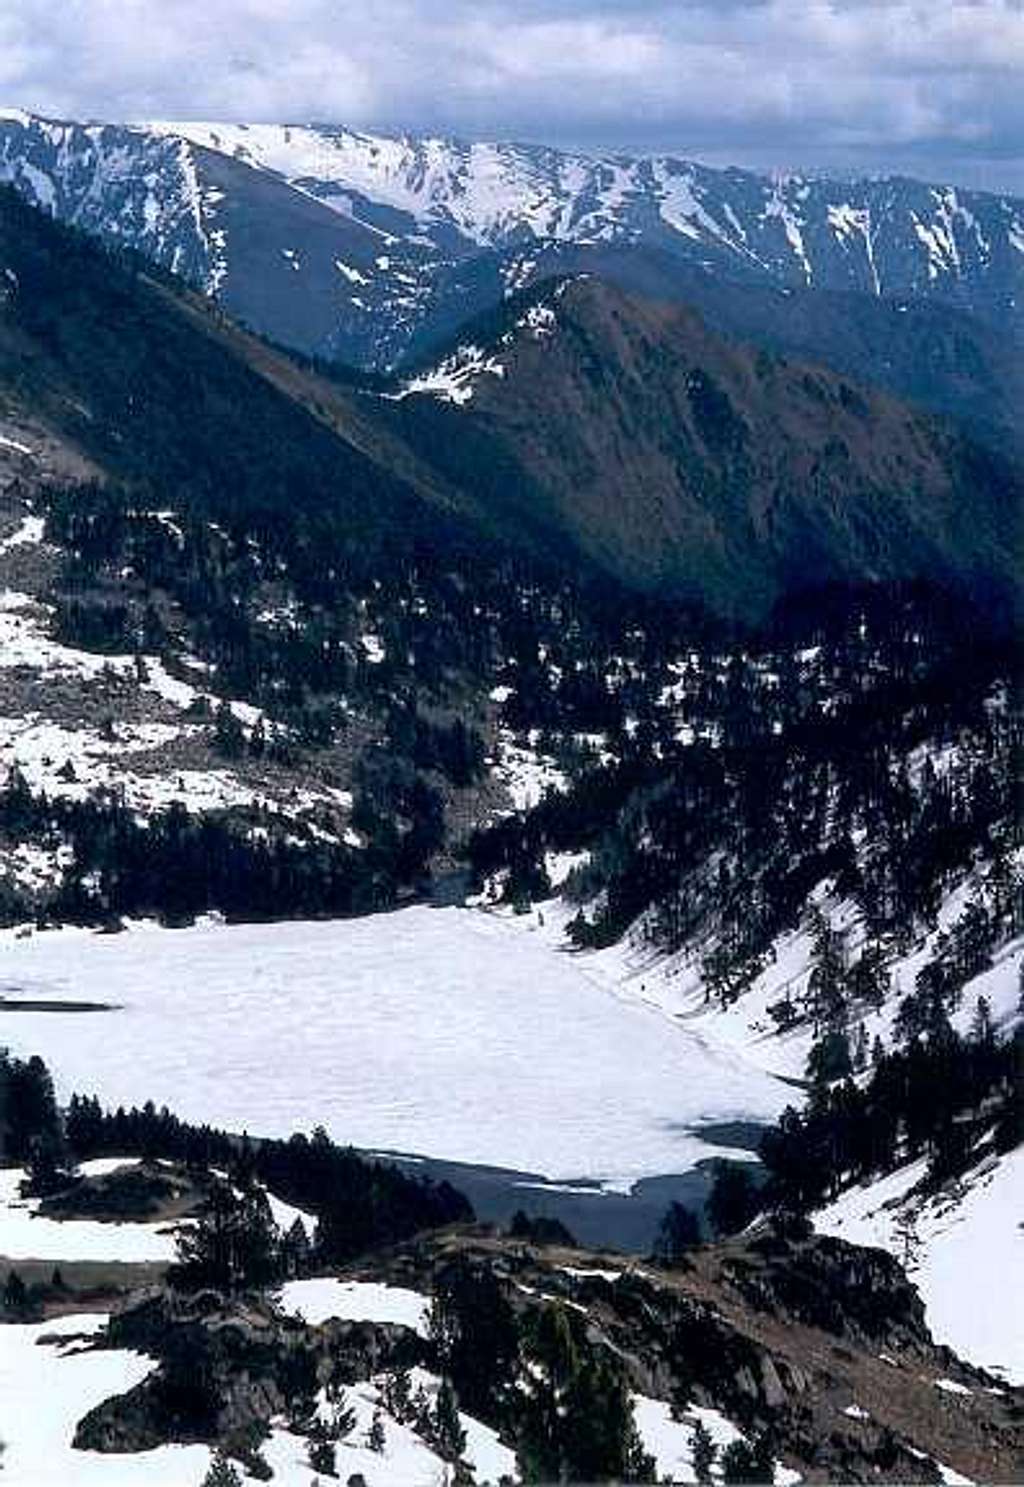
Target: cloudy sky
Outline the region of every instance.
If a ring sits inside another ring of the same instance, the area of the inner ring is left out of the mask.
[[[588,149],[673,150],[710,161],[787,169],[892,170],[1024,192],[1024,11],[1021,0],[59,0],[0,0],[0,102],[65,117],[334,121],[363,126],[535,140]]]

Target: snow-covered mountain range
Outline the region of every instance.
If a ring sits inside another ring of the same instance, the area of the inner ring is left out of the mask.
[[[935,301],[1002,323],[1019,321],[1024,303],[1024,201],[899,178],[848,181],[792,175],[774,178],[667,157],[586,157],[537,146],[365,134],[339,127],[192,123],[121,125],[54,122],[9,109],[0,113],[0,180],[12,181],[31,201],[69,222],[129,246],[192,278],[255,329],[292,346],[368,366],[388,366],[449,333],[453,326],[545,273],[581,267],[602,254],[645,256],[749,283]]]

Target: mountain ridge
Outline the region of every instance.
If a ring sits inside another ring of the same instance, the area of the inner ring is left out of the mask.
[[[734,168],[718,170],[671,156],[581,156],[544,147],[473,143],[357,133],[333,126],[60,123],[9,110],[0,120],[0,178],[14,183],[33,203],[110,239],[128,243],[194,281],[254,328],[294,347],[367,366],[394,366],[414,345],[530,281],[552,248],[592,251],[597,246],[661,253],[680,267],[708,266],[716,275],[752,286],[822,289],[960,308],[994,326],[1019,328],[1024,304],[1024,203],[1016,198],[928,185],[901,177],[849,182],[794,174],[774,179]]]

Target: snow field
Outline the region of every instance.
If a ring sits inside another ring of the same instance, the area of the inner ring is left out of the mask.
[[[171,1263],[176,1257],[175,1230],[191,1222],[104,1221],[77,1219],[58,1220],[39,1215],[39,1200],[21,1198],[18,1191],[25,1174],[21,1168],[0,1169],[0,1256],[11,1261],[21,1260]],[[285,1235],[298,1218],[310,1238],[315,1228],[315,1217],[266,1192],[274,1222]],[[116,1171],[141,1166],[140,1157],[111,1157],[88,1160],[79,1164],[77,1170],[84,1177],[101,1177]],[[311,1282],[329,1287],[333,1282]]]
[[[106,1316],[81,1315],[30,1325],[0,1325],[0,1439],[5,1440],[4,1481],[15,1487],[119,1487],[198,1487],[208,1468],[212,1453],[202,1446],[171,1446],[122,1456],[71,1450],[78,1420],[104,1399],[129,1391],[151,1372],[151,1360],[127,1351],[84,1351],[106,1324]],[[379,1387],[370,1380],[344,1390],[344,1401],[357,1415],[353,1432],[337,1445],[340,1480],[361,1471],[369,1487],[437,1487],[446,1480],[444,1464],[419,1436],[385,1412]],[[314,1280],[290,1283],[281,1290],[285,1309],[298,1309],[314,1325],[330,1317],[400,1323],[424,1333],[428,1299],[408,1290],[372,1283]],[[462,1413],[467,1458],[482,1483],[515,1473],[515,1456],[488,1426]],[[280,1487],[309,1487],[308,1441],[278,1423],[262,1449]],[[411,1375],[413,1391],[422,1387],[429,1399],[436,1397],[439,1378],[418,1368]],[[377,1410],[384,1430],[384,1450],[374,1453],[366,1442]],[[84,1164],[91,1176],[124,1165],[116,1158]],[[87,1249],[77,1250],[73,1258],[92,1258]],[[77,1241],[83,1225],[68,1225]],[[37,1407],[43,1397],[48,1401],[45,1412]]]
[[[515,810],[524,811],[536,806],[548,790],[564,791],[566,787],[565,776],[552,761],[537,753],[534,748],[517,743],[511,730],[501,728],[499,732],[496,762],[492,773],[505,787],[512,799]]]
[[[150,1360],[133,1353],[118,1351],[85,1351],[76,1338],[90,1339],[105,1326],[106,1317],[82,1314],[30,1325],[0,1325],[0,1437],[6,1444],[1,1466],[5,1487],[163,1487],[198,1487],[208,1467],[211,1453],[203,1446],[166,1446],[153,1451],[125,1456],[73,1451],[71,1443],[80,1418],[105,1399],[137,1386],[153,1368]]]
[[[732,1442],[745,1440],[745,1436],[720,1412],[712,1408],[691,1406],[685,1411],[681,1420],[673,1419],[670,1406],[662,1401],[633,1394],[634,1418],[645,1449],[655,1458],[657,1479],[690,1484],[695,1480],[693,1458],[693,1435],[698,1422],[704,1426],[718,1452],[718,1457],[712,1467],[712,1478],[721,1480],[720,1455]],[[800,1474],[777,1464],[775,1474],[776,1487],[792,1487],[801,1480]]]
[[[812,937],[800,928],[777,938],[770,962],[740,999],[724,1010],[716,1000],[706,1001],[701,977],[699,952],[690,950],[668,957],[629,937],[610,948],[573,957],[583,973],[610,993],[650,1007],[724,1054],[728,1052],[767,1073],[785,1079],[802,1080],[814,1036],[809,1024],[779,1034],[767,1008],[789,994],[796,1000],[804,993],[812,962]],[[886,1047],[893,1044],[893,1027],[900,999],[913,989],[915,976],[934,954],[939,933],[950,930],[966,909],[978,882],[969,876],[952,889],[939,909],[936,931],[891,966],[892,990],[881,1010],[856,1007],[852,1023],[863,1022],[871,1043],[877,1035]],[[1024,936],[1002,946],[993,957],[993,965],[966,984],[958,1011],[950,1019],[961,1035],[969,1030],[979,995],[988,998],[995,1027],[1007,1028],[1016,1016],[1021,965],[1024,960]],[[576,908],[555,899],[541,906],[540,915],[517,917],[499,910],[508,923],[557,947],[565,944],[565,927]],[[853,904],[828,900],[828,883],[820,884],[812,896],[826,911],[834,928],[846,932],[848,950],[856,954],[864,935]],[[796,1089],[789,1103],[801,1103]]]
[[[205,736],[207,729],[190,720],[189,709],[211,694],[201,684],[207,667],[195,660],[187,662],[198,684],[171,675],[158,657],[143,657],[140,671],[133,656],[99,654],[65,645],[49,637],[50,609],[27,594],[0,588],[0,669],[22,672],[40,682],[55,679],[80,683],[85,690],[112,677],[137,687],[141,701],[158,709],[163,721],[115,721],[109,729],[70,727],[34,711],[0,716],[0,777],[16,767],[33,793],[82,802],[105,792],[116,792],[130,808],[144,814],[163,810],[178,801],[194,813],[257,806],[278,813],[282,803],[225,768],[178,768],[144,758],[159,750]],[[288,812],[298,815],[324,807],[349,811],[353,802],[350,792],[323,785],[289,792]],[[40,887],[59,876],[58,864],[51,860],[19,863],[13,876]],[[18,530],[0,544],[0,553],[41,536],[41,519],[26,517]],[[227,703],[235,718],[248,730],[265,718],[260,709],[235,698]],[[344,836],[351,846],[364,845],[349,829]],[[172,513],[155,513],[171,524]]]
[[[22,546],[37,546],[42,543],[45,523],[43,518],[32,515],[25,515],[13,533],[0,540],[0,557]],[[27,447],[0,436],[0,446],[8,447],[26,454],[33,452]]]
[[[337,1443],[337,1467],[339,1480],[344,1483],[351,1474],[362,1472],[368,1487],[446,1487],[452,1471],[409,1426],[396,1421],[384,1408],[379,1384],[369,1380],[344,1390],[344,1404],[355,1412],[356,1424],[350,1435]],[[460,1410],[460,1422],[466,1438],[464,1458],[473,1469],[478,1483],[496,1483],[503,1475],[517,1479],[515,1453],[502,1444],[495,1431]],[[283,1487],[308,1487],[307,1442],[283,1428],[277,1428],[262,1451]],[[412,1393],[422,1389],[430,1403],[436,1398],[440,1379],[422,1368],[410,1370]],[[366,1441],[374,1418],[378,1411],[384,1435],[383,1451],[373,1452]],[[330,1408],[323,1399],[320,1406],[326,1420],[330,1418]]]
[[[126,1351],[86,1351],[89,1340],[102,1330],[107,1318],[85,1314],[37,1324],[0,1326],[0,1436],[6,1444],[2,1467],[5,1487],[142,1487],[199,1487],[210,1465],[211,1453],[205,1446],[164,1446],[151,1451],[119,1455],[72,1450],[76,1424],[95,1406],[138,1385],[152,1369],[150,1360]],[[361,1471],[369,1487],[437,1487],[445,1480],[443,1463],[414,1432],[383,1414],[385,1449],[378,1455],[365,1442],[381,1394],[368,1382],[345,1391],[345,1402],[356,1412],[356,1426],[350,1437],[337,1445],[340,1480]],[[306,1440],[277,1425],[263,1448],[277,1487],[309,1487],[311,1477]],[[485,1426],[469,1421],[468,1451],[483,1469],[478,1480],[486,1480],[493,1462],[514,1460]]]

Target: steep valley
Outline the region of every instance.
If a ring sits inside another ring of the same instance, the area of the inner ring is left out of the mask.
[[[662,159],[632,162],[295,128],[66,126],[18,114],[1,122],[0,250],[0,1049],[0,1480],[220,1487],[236,1472],[306,1487],[311,1474],[379,1487],[519,1481],[1012,1481],[1024,1468],[1019,1326],[1007,1299],[1024,1290],[1020,1195],[1023,918],[1019,821],[1020,442],[1016,402],[1019,202],[899,182],[768,181]],[[54,1401],[34,1419],[26,1390]]]

